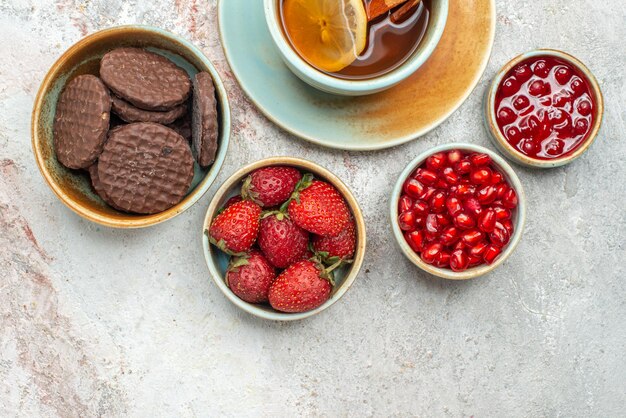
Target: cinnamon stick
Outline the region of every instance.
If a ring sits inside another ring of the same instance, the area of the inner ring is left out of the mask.
[[[368,21],[371,21],[388,12],[392,9],[410,0],[372,0],[369,4],[367,10],[368,17]],[[412,3],[414,0],[411,0]]]
[[[402,22],[413,9],[415,7],[422,1],[420,0],[409,0],[401,7],[397,10],[393,12],[390,19],[393,23],[397,23]]]

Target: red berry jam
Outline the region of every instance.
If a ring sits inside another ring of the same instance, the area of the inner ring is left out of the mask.
[[[518,202],[517,194],[487,154],[452,150],[431,155],[405,182],[402,194],[398,203],[398,223],[407,243],[426,263],[459,272],[483,264],[492,264],[508,244],[514,232],[513,219]]]
[[[548,160],[565,156],[574,152],[587,138],[593,125],[595,104],[592,99],[591,90],[583,74],[569,63],[553,57],[545,56],[531,58],[518,64],[504,77],[497,90],[495,104],[496,120],[500,130],[510,145],[523,154],[535,159]]]

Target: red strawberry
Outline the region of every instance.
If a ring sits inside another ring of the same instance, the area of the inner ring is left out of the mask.
[[[323,236],[335,236],[339,234],[350,221],[350,213],[347,204],[340,193],[331,185],[323,181],[313,180],[311,175],[307,175],[302,180],[300,188],[295,193],[288,205],[288,212],[293,222],[300,227],[315,234]]]
[[[222,212],[228,207],[243,200],[241,196],[239,195],[235,195],[228,199],[221,209],[219,209],[218,214]]]
[[[272,307],[279,311],[293,313],[309,311],[318,307],[328,300],[332,289],[332,285],[326,272],[320,264],[307,260],[303,260],[292,265],[279,275],[270,287],[269,296],[269,301]]]
[[[352,220],[336,237],[326,237],[314,235],[312,239],[312,244],[314,251],[324,258],[326,262],[332,264],[340,259],[344,260],[348,260],[352,258],[354,254],[356,245],[356,226]]]
[[[226,283],[231,290],[241,299],[250,303],[263,303],[268,301],[269,288],[276,276],[275,270],[261,253],[257,250],[253,250],[245,256],[233,258],[227,270],[226,277]]]
[[[278,268],[285,268],[297,261],[302,259],[307,252],[307,248],[309,239],[309,233],[295,225],[286,215],[280,212],[269,212],[261,219],[258,241],[259,246],[264,254],[272,265]]]
[[[231,205],[213,219],[212,223],[208,231],[210,242],[225,252],[232,255],[237,255],[247,252],[252,246],[256,240],[259,228],[259,221],[261,213],[261,207],[250,201],[242,201]]]
[[[302,176],[298,170],[292,167],[276,166],[258,169],[246,178],[242,187],[242,196],[246,199],[252,200],[263,208],[277,206],[287,201],[295,189]]]

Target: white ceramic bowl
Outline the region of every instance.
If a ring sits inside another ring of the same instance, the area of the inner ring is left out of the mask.
[[[596,139],[602,123],[604,108],[603,96],[597,81],[589,69],[578,59],[564,52],[550,49],[538,49],[517,56],[500,69],[493,80],[484,101],[484,118],[486,128],[494,145],[508,158],[519,164],[535,168],[552,168],[562,166],[575,160],[587,151]],[[496,118],[495,103],[497,91],[503,79],[517,64],[530,58],[543,56],[556,58],[568,63],[579,71],[585,78],[590,88],[592,97],[595,104],[595,114],[594,123],[587,137],[572,154],[548,160],[544,160],[528,157],[517,150],[508,142],[500,130]]]
[[[293,73],[305,82],[318,89],[330,93],[349,96],[357,96],[371,94],[385,90],[399,83],[417,71],[428,59],[441,39],[446,25],[448,14],[448,0],[432,0],[430,8],[430,20],[424,37],[413,55],[397,68],[383,75],[369,79],[359,80],[347,80],[333,77],[314,68],[299,56],[293,49],[282,28],[279,5],[279,0],[264,0],[265,16],[269,30],[283,60]]]
[[[206,214],[202,230],[202,240],[205,259],[213,280],[216,285],[233,304],[245,311],[256,316],[266,319],[282,321],[292,321],[306,318],[321,312],[331,306],[339,300],[351,286],[359,273],[364,257],[366,245],[366,235],[364,219],[358,204],[348,187],[338,178],[327,170],[311,162],[301,159],[286,157],[275,157],[255,162],[240,169],[227,179],[214,195]],[[304,173],[312,173],[318,178],[328,182],[337,188],[347,202],[355,221],[357,238],[355,254],[352,263],[344,266],[335,271],[335,286],[328,301],[316,309],[301,313],[285,313],[276,311],[268,305],[259,305],[246,302],[237,297],[227,286],[224,279],[229,259],[227,255],[211,245],[205,232],[216,215],[229,198],[240,192],[242,182],[250,173],[259,168],[280,165],[295,167]]]
[[[459,143],[452,143],[431,148],[418,155],[405,169],[399,177],[391,195],[390,204],[390,220],[393,233],[400,248],[406,257],[414,264],[426,272],[439,277],[452,280],[463,280],[472,279],[486,274],[494,270],[503,263],[513,252],[517,246],[522,236],[525,223],[526,211],[526,200],[520,180],[509,164],[496,153],[478,145]],[[514,233],[506,247],[493,264],[489,265],[483,264],[466,270],[462,272],[455,272],[450,269],[441,268],[425,263],[418,254],[414,252],[405,240],[403,233],[398,224],[398,204],[405,180],[430,156],[436,153],[448,151],[456,149],[487,154],[491,157],[493,164],[498,167],[511,187],[516,191],[518,198],[518,206],[513,213]]]

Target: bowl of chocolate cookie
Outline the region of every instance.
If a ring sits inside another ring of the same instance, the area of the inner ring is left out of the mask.
[[[80,216],[97,223],[115,228],[137,228],[150,226],[172,218],[192,206],[209,189],[224,162],[230,137],[230,111],[226,91],[215,68],[199,49],[181,37],[157,28],[145,26],[119,26],[94,33],[76,43],[60,57],[45,76],[36,98],[32,116],[32,146],[38,166],[46,182],[61,201]]]

